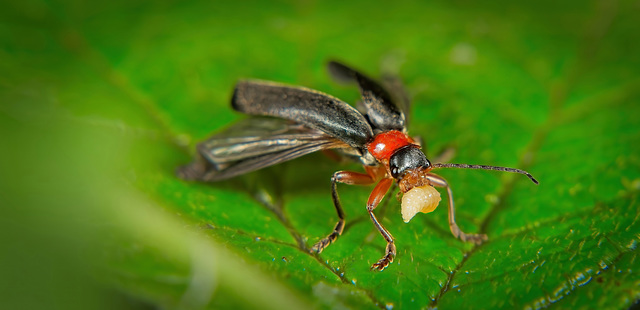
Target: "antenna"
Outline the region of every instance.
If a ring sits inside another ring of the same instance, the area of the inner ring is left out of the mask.
[[[531,174],[526,171],[519,169],[504,167],[493,166],[481,165],[457,164],[447,163],[437,163],[430,166],[433,168],[458,168],[475,169],[492,170],[509,172],[522,174],[527,176],[535,185],[540,184]]]

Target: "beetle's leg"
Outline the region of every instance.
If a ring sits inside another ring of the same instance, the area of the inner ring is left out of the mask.
[[[385,255],[376,263],[371,266],[371,270],[376,269],[381,271],[389,265],[393,260],[396,254],[396,249],[393,237],[378,221],[373,212],[373,211],[381,201],[393,183],[393,178],[383,178],[376,186],[369,197],[367,204],[367,210],[374,225],[378,230],[387,242]]]
[[[433,162],[436,163],[445,163],[449,162],[454,158],[456,153],[456,149],[453,147],[447,147],[439,154],[435,157]]]
[[[346,161],[344,157],[339,154],[333,149],[325,149],[321,151],[323,154],[324,155],[331,160],[338,163],[341,163]]]
[[[432,160],[433,163],[446,163],[451,161],[455,157],[456,151],[455,147],[449,146],[447,147],[434,157],[431,156],[428,151],[428,146],[422,144],[422,136],[414,136],[413,139],[418,145],[420,145],[425,155]]]
[[[344,214],[339,198],[337,190],[337,183],[340,183],[356,185],[365,185],[374,184],[376,176],[368,169],[367,170],[368,174],[348,171],[341,171],[335,172],[331,179],[331,191],[333,203],[336,209],[339,220],[331,234],[317,242],[311,249],[312,252],[321,253],[323,249],[336,240],[338,236],[342,234],[345,225]]]
[[[433,186],[442,187],[446,188],[448,196],[448,212],[449,226],[452,233],[455,237],[463,241],[468,242],[472,242],[476,244],[481,244],[482,242],[487,240],[487,236],[484,234],[468,234],[463,232],[458,226],[455,221],[455,209],[453,197],[451,188],[445,179],[435,174],[429,173],[427,177]]]

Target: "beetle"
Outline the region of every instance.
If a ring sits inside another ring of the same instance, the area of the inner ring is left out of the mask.
[[[448,198],[448,222],[452,234],[460,240],[479,244],[488,239],[485,234],[471,234],[463,232],[456,223],[454,202],[451,187],[445,179],[430,171],[439,168],[460,168],[494,170],[525,174],[533,183],[538,184],[537,180],[526,171],[514,168],[480,165],[441,163],[432,164],[425,155],[419,143],[408,135],[406,113],[409,108],[409,99],[395,86],[396,93],[360,72],[339,62],[331,61],[328,65],[331,75],[341,82],[355,82],[359,87],[362,98],[358,109],[332,96],[310,89],[257,80],[241,80],[235,87],[231,102],[234,110],[250,115],[221,132],[198,144],[196,158],[191,164],[178,168],[177,173],[183,180],[220,181],[296,158],[316,151],[334,149],[358,161],[363,165],[365,172],[336,171],[331,178],[331,194],[338,220],[332,232],[314,244],[309,251],[320,253],[341,235],[345,226],[345,218],[337,189],[337,184],[375,185],[366,204],[366,209],[373,224],[387,243],[384,256],[371,266],[371,270],[384,270],[396,257],[396,248],[393,236],[378,220],[373,212],[395,181],[403,195],[401,204],[403,218],[406,223],[418,212],[431,212],[440,202],[440,194],[434,187],[445,188]],[[390,85],[398,85],[397,80],[390,80]]]

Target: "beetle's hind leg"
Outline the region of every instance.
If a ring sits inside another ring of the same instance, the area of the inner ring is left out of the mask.
[[[451,188],[445,179],[437,175],[429,173],[428,178],[431,182],[433,186],[442,187],[446,188],[448,196],[448,212],[449,226],[452,233],[455,237],[463,241],[468,242],[472,242],[476,244],[480,244],[487,240],[488,240],[487,235],[483,234],[469,234],[462,231],[457,224],[455,220],[455,207]]]
[[[332,199],[339,219],[332,233],[331,233],[326,237],[317,242],[311,249],[312,252],[320,253],[328,246],[336,240],[343,232],[345,224],[344,213],[339,198],[337,190],[337,183],[364,185],[368,185],[375,182],[375,175],[348,171],[339,171],[334,173],[331,179],[331,189]]]

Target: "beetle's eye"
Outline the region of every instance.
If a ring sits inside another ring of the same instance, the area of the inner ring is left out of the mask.
[[[390,164],[390,170],[393,178],[397,178],[399,175],[399,170],[397,166],[398,165]]]

